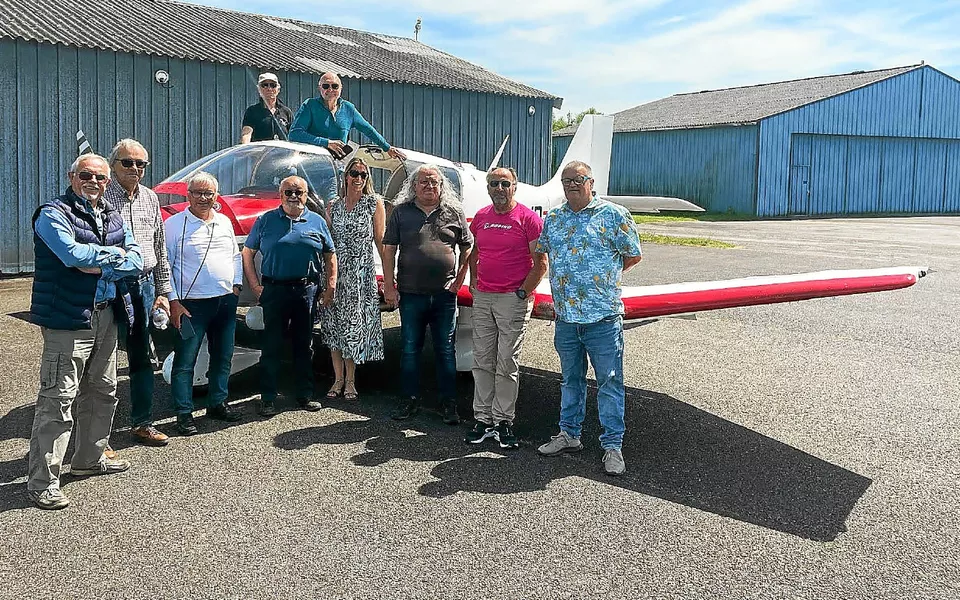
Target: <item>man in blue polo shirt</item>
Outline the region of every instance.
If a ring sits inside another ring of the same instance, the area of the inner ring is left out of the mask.
[[[308,411],[320,410],[321,406],[313,397],[312,349],[315,299],[323,280],[321,304],[331,305],[336,287],[337,266],[334,243],[324,218],[305,206],[308,187],[304,179],[292,175],[280,183],[281,206],[258,217],[245,241],[242,255],[244,273],[263,309],[264,325],[264,342],[260,361],[261,373],[261,402],[259,414],[269,417],[276,414],[277,384],[285,331],[289,328],[297,374],[296,381],[297,402]],[[261,271],[262,277],[258,280],[254,258],[258,251],[262,253]]]

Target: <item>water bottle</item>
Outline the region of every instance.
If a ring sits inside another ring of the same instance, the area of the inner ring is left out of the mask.
[[[153,311],[152,316],[152,322],[154,327],[158,330],[164,330],[168,327],[169,321],[169,317],[165,311],[158,307]]]

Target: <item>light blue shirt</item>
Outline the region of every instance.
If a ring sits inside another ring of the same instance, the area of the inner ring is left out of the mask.
[[[639,236],[630,213],[625,208],[594,197],[581,211],[574,212],[566,202],[548,213],[535,252],[547,254],[549,262],[549,275],[555,311],[559,320],[570,323],[583,324],[595,323],[607,317],[623,314],[624,310],[621,298],[621,283],[624,257],[634,257],[642,255]]]
[[[111,300],[117,296],[115,282],[125,277],[140,274],[143,268],[142,252],[127,224],[123,224],[124,238],[123,248],[96,244],[85,244],[77,242],[73,227],[65,213],[51,206],[46,206],[41,209],[35,224],[36,233],[65,266],[77,268],[101,268],[101,276],[98,282],[95,298],[96,303]],[[95,208],[83,197],[81,208],[94,217],[99,237],[103,232],[102,211]]]
[[[377,130],[367,122],[352,103],[342,99],[338,100],[338,106],[335,116],[319,98],[310,98],[305,100],[295,114],[288,138],[294,142],[307,143],[327,147],[330,139],[347,143],[349,131],[354,128],[365,135],[384,151],[389,150],[390,146]]]

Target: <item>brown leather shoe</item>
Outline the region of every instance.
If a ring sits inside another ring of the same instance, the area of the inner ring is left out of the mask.
[[[104,457],[108,460],[116,460],[119,458],[119,454],[114,450],[113,450],[109,444],[105,448],[103,452]]]
[[[138,427],[131,429],[131,435],[139,442],[145,445],[152,446],[166,446],[169,442],[168,436],[161,432],[151,425]]]

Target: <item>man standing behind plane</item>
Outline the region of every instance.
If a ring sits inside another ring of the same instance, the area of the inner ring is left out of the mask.
[[[261,98],[258,102],[246,108],[242,121],[241,138],[241,144],[267,140],[288,140],[288,134],[293,118],[293,113],[279,98],[280,84],[276,75],[272,73],[262,73],[258,79],[258,91]]]
[[[537,449],[542,456],[551,456],[583,450],[580,440],[582,424],[585,415],[587,359],[592,363],[597,378],[599,417],[603,430],[600,440],[604,453],[602,462],[605,473],[618,476],[626,471],[621,449],[624,430],[624,406],[623,343],[621,285],[622,274],[640,262],[641,252],[639,237],[630,214],[624,208],[594,197],[592,171],[589,165],[575,160],[564,167],[560,177],[567,202],[548,213],[536,250],[536,271],[541,274],[545,267],[544,258],[549,258],[550,282],[556,315],[555,346],[560,359],[562,375],[560,420],[560,433]]]
[[[117,376],[116,371],[117,327],[114,314],[128,320],[129,312],[117,289],[117,280],[140,273],[143,267],[141,251],[120,213],[102,198],[111,176],[107,160],[93,153],[77,157],[68,174],[70,185],[64,194],[38,208],[33,217],[34,244],[36,263],[30,308],[32,322],[40,326],[43,339],[39,389],[30,441],[27,490],[30,498],[40,509],[55,510],[69,506],[69,499],[59,490],[62,465],[76,421],[76,440],[71,472],[77,476],[118,473],[129,469],[129,462],[104,456],[116,407]]]
[[[538,214],[515,200],[517,177],[514,168],[494,168],[487,174],[488,192],[493,204],[479,209],[469,227],[475,238],[475,247],[469,258],[473,299],[474,408],[475,424],[464,440],[475,445],[490,437],[495,438],[503,449],[518,449],[518,441],[513,431],[519,379],[519,360],[525,329],[531,315],[535,289],[543,273],[533,269],[533,253],[544,224]]]
[[[392,417],[397,420],[406,420],[418,412],[420,399],[419,362],[424,343],[426,326],[430,326],[436,358],[437,377],[444,422],[453,425],[460,423],[456,403],[456,372],[455,339],[457,294],[467,273],[467,261],[473,241],[458,197],[450,182],[435,165],[421,165],[405,181],[399,203],[393,211],[387,224],[383,240],[384,297],[387,303],[400,308],[402,344],[401,381],[403,399]],[[398,247],[400,252],[396,278],[398,289],[394,288],[394,271]],[[457,246],[460,250],[459,266],[456,257]]]
[[[318,84],[319,98],[309,98],[305,100],[295,114],[289,137],[290,141],[325,146],[335,158],[340,159],[347,154],[344,149],[350,129],[357,129],[392,157],[404,159],[403,153],[391,147],[376,129],[366,121],[353,104],[341,98],[342,86],[340,78],[335,73],[329,72],[322,75]]]
[[[150,325],[152,312],[159,308],[169,315],[170,309],[167,296],[171,291],[170,274],[158,197],[153,191],[140,183],[149,164],[148,153],[140,143],[133,139],[121,139],[110,153],[110,163],[114,176],[104,194],[105,199],[117,209],[132,232],[143,253],[143,271],[127,279],[126,283],[133,302],[134,324],[130,327],[120,327],[126,334],[126,346],[129,368],[131,415],[131,434],[136,441],[150,446],[166,446],[169,438],[153,426],[152,405],[154,390],[154,372],[151,357]]]

